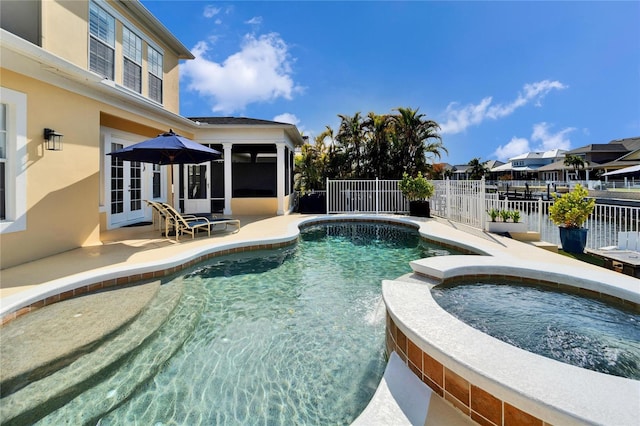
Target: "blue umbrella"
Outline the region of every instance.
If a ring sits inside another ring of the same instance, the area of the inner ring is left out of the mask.
[[[124,148],[107,154],[125,161],[140,162],[171,166],[175,164],[197,164],[218,159],[222,154],[218,151],[207,147],[176,134],[171,129],[169,132],[161,134],[156,137]],[[172,167],[170,167],[171,185],[171,191],[170,198],[173,199],[173,176]]]
[[[134,161],[164,165],[183,164],[197,164],[217,159],[221,156],[220,152],[207,147],[176,134],[171,129],[169,132],[161,134],[155,138],[144,141],[107,154],[126,161]]]

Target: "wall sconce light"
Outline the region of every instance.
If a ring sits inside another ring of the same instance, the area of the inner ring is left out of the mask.
[[[62,142],[63,134],[59,133],[52,129],[46,128],[44,130],[44,137],[46,144],[46,149],[48,150],[61,151],[63,147]]]

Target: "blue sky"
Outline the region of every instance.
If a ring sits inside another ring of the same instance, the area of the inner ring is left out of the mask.
[[[197,58],[180,64],[181,115],[188,116],[241,116],[294,123],[302,133],[313,138],[329,126],[337,131],[340,121],[337,114],[393,113],[397,107],[411,107],[440,124],[443,143],[450,153],[441,160],[453,164],[463,164],[474,158],[503,160],[528,151],[577,148],[592,143],[606,143],[613,139],[640,136],[640,2],[553,2],[311,1],[238,1],[234,2],[145,0],[141,1]]]

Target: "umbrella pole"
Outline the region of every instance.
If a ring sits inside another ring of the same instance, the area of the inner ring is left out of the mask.
[[[174,185],[173,168],[173,164],[169,163],[170,175],[170,187],[169,202],[171,206],[175,208],[174,197]]]

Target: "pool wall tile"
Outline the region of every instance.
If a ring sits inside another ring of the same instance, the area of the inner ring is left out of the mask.
[[[543,424],[542,420],[539,419],[505,402],[504,405],[504,426],[542,426]]]
[[[488,420],[476,412],[472,410],[471,413],[471,419],[482,426],[497,426],[502,424],[500,423],[494,423]]]
[[[418,376],[420,377],[423,370],[422,359],[422,353],[421,349],[417,346],[410,340],[408,340],[407,345],[407,353],[409,360],[415,367],[419,369],[420,373]]]
[[[471,389],[471,404],[472,414],[475,412],[493,424],[500,424],[502,415],[502,402],[497,398],[478,387],[472,384]]]
[[[450,394],[461,402],[464,406],[469,407],[470,405],[470,383],[464,378],[445,367],[445,376],[444,380],[445,384],[445,392]]]
[[[59,301],[62,301],[70,299],[74,297],[74,291],[72,290],[70,290],[59,294]],[[32,305],[31,305],[32,307],[34,306]]]
[[[550,426],[552,425],[502,400],[461,375],[446,367],[424,349],[419,347],[401,331],[387,311],[386,320],[386,345],[388,354],[395,351],[413,372],[439,396],[477,423],[484,426]],[[422,360],[417,360],[419,355]]]
[[[466,415],[470,417],[471,413],[470,412],[470,408],[466,405],[465,405],[456,398],[451,394],[445,391],[444,398],[444,399],[450,403],[456,408],[462,412]]]
[[[423,358],[424,374],[432,380],[436,385],[442,389],[444,388],[444,366],[425,352],[423,354]]]
[[[404,360],[406,361],[407,357],[407,339],[403,332],[400,329],[396,328],[396,344],[399,350],[399,353],[403,359]]]

